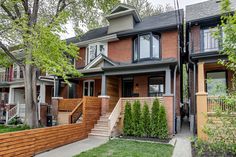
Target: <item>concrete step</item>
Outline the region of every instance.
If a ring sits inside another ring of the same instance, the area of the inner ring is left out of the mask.
[[[91,137],[97,136],[104,137],[109,137],[109,135],[107,134],[103,134],[93,133],[89,133],[88,136]]]
[[[108,119],[106,120],[98,120],[97,123],[108,123]]]
[[[108,130],[108,126],[95,125],[94,128],[102,130]]]
[[[95,127],[108,127],[108,123],[98,123],[93,126]]]
[[[94,128],[94,129],[91,130],[91,133],[98,133],[98,134],[102,133],[103,135],[103,133],[108,134],[108,130],[103,130]]]

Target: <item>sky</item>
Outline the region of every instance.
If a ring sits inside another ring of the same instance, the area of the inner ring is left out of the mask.
[[[67,33],[63,34],[61,34],[61,38],[63,39],[73,37],[75,36],[75,33],[74,33],[72,25],[69,22],[66,26],[66,28],[68,31]],[[180,10],[182,8],[184,9],[186,5],[189,5],[205,1],[207,0],[179,0],[179,6]],[[174,7],[174,1],[176,0],[149,0],[149,2],[150,2],[154,5],[162,5],[166,6],[164,5],[169,4]]]

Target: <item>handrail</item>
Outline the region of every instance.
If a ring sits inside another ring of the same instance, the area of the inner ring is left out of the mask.
[[[17,105],[15,106],[8,111],[8,121],[9,121],[14,117],[17,115]]]
[[[81,101],[73,110],[69,115],[69,122],[70,124],[73,123],[73,115],[75,115],[77,111],[78,109],[79,111],[79,109],[83,103],[84,102],[83,98]]]
[[[111,133],[111,132],[114,127],[116,123],[118,118],[119,118],[121,111],[121,106],[122,108],[121,103],[122,105],[121,101],[122,103],[122,98],[120,98],[115,107],[110,115],[108,119],[109,133]]]

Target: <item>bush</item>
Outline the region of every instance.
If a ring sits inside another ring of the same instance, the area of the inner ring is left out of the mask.
[[[132,118],[133,122],[133,135],[136,136],[140,136],[142,135],[142,131],[141,118],[141,108],[140,101],[135,101],[133,105],[133,109],[132,116],[133,120]]]
[[[159,108],[160,104],[158,99],[155,99],[153,103],[151,115],[151,136],[154,137],[158,137],[159,135]]]
[[[20,119],[22,118],[15,116],[17,117],[15,117],[8,122],[8,125],[16,125],[23,124],[22,120]]]
[[[150,136],[151,132],[150,123],[150,114],[149,109],[147,104],[145,102],[142,112],[142,129],[143,133],[142,131],[142,136],[146,137]]]
[[[127,101],[125,106],[124,121],[124,128],[123,130],[125,135],[130,135],[128,136],[132,135],[133,130],[132,125],[132,117],[131,104],[128,102]]]
[[[164,106],[160,106],[159,115],[159,138],[164,139],[168,137],[168,128],[167,123],[166,114]]]

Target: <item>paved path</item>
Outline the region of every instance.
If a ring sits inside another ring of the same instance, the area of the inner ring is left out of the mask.
[[[36,157],[71,157],[80,153],[99,146],[107,142],[108,140],[108,138],[104,137],[88,137],[88,138],[77,142],[60,147],[47,152],[42,153],[35,156]]]
[[[192,137],[192,135],[189,130],[189,125],[185,123],[185,124],[182,125],[181,132],[175,135],[177,136],[173,137],[176,139],[176,143],[172,157],[192,157],[191,148],[190,137]]]

